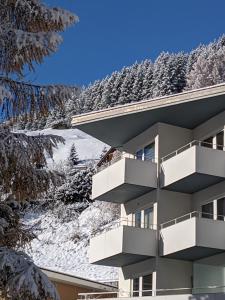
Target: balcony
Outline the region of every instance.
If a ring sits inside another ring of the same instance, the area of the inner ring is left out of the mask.
[[[147,161],[138,160],[133,158],[129,158],[122,156],[115,162],[103,169],[93,176],[92,193],[92,199],[95,200],[113,202],[121,204],[138,197],[156,188],[157,186],[157,164],[154,162],[149,160]]]
[[[92,238],[90,242],[90,246],[89,259],[90,263],[101,265],[117,267],[122,267],[131,264],[139,262],[148,258],[156,256],[157,243],[155,226],[150,226],[150,228],[139,228],[132,226],[132,222],[124,221],[125,220],[120,220],[115,224],[117,227]]]
[[[210,186],[225,180],[225,151],[215,149],[211,149],[213,145],[203,142],[198,141],[194,141],[187,145],[162,158],[161,169],[161,187],[169,190],[186,193],[193,193]]]
[[[178,259],[182,259],[191,261],[217,254],[225,251],[225,222],[220,220],[224,220],[224,216],[217,216],[218,220],[213,219],[215,216],[205,213],[195,212],[191,213],[183,216],[173,220],[165,223],[161,225],[161,229],[160,234],[161,238],[160,243],[160,255],[170,258]]]

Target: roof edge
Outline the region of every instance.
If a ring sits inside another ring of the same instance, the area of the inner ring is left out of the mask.
[[[78,126],[87,123],[95,122],[96,121],[129,114],[144,111],[156,109],[161,107],[170,106],[182,103],[195,101],[200,99],[212,97],[218,95],[225,94],[225,83],[215,85],[194,90],[184,92],[167,96],[159,97],[132,103],[117,106],[96,111],[94,111],[78,115],[73,116],[71,122],[72,126]]]
[[[106,291],[112,290],[116,290],[118,289],[114,286],[104,283],[76,276],[66,273],[58,271],[51,269],[44,268],[40,268],[49,278],[50,280],[54,280],[67,283],[73,285],[78,285],[93,288],[97,290],[108,290]],[[51,274],[54,275],[56,276],[51,276]]]

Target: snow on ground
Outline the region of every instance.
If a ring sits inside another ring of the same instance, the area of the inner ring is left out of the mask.
[[[44,135],[48,134],[52,134],[62,136],[65,140],[65,144],[58,144],[58,148],[54,150],[54,155],[53,159],[56,164],[64,160],[68,157],[72,144],[74,143],[80,160],[87,160],[98,159],[105,145],[105,144],[98,140],[77,129],[62,129],[64,130],[56,129],[52,129],[48,128],[50,129],[46,129],[39,131],[32,131],[26,132],[30,135],[44,134]]]
[[[63,205],[59,208],[51,210],[47,210],[28,212],[25,214],[24,219],[25,224],[30,225],[36,224],[37,229],[38,239],[33,240],[31,244],[31,249],[26,250],[31,257],[38,266],[67,273],[73,275],[98,281],[111,281],[118,280],[118,271],[116,268],[93,265],[89,264],[88,259],[89,240],[91,235],[101,228],[105,224],[115,219],[115,206],[108,204],[104,204],[95,202],[80,215],[73,211],[73,205],[66,207]]]
[[[113,209],[113,205],[101,203],[93,204],[80,215],[74,212],[74,207],[64,206],[58,208],[42,210],[30,210],[25,214],[24,219],[25,223],[29,225],[37,224],[38,232],[37,230],[38,239],[33,240],[31,246],[33,247],[27,252],[38,266],[71,274],[77,276],[100,281],[112,281],[118,279],[118,272],[116,268],[92,265],[88,261],[88,257],[89,239],[92,234],[97,232],[100,228],[114,219],[116,214]],[[65,140],[65,144],[59,144],[57,149],[54,150],[54,164],[59,164],[68,157],[72,144],[74,143],[80,160],[89,160],[98,159],[105,145],[101,142],[84,133],[77,129],[67,129],[63,130],[53,129],[46,129],[39,131],[25,132],[30,135],[45,134],[52,134],[62,136]],[[53,164],[50,160],[48,164]]]

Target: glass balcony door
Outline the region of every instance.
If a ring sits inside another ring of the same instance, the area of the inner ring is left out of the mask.
[[[214,213],[214,206],[213,202],[209,202],[211,203],[208,203],[204,205],[202,205],[202,217],[204,218],[213,219]]]
[[[213,201],[206,204],[202,205],[202,217],[205,218],[217,220],[225,221],[225,197],[222,198],[214,200]]]
[[[153,216],[154,210],[153,212],[153,207],[150,207],[145,209],[136,211],[133,215],[133,225],[136,227],[140,228],[144,228],[153,229]]]
[[[144,210],[144,227],[147,228],[152,228],[153,222],[153,207],[151,207]]]
[[[152,274],[149,274],[136,278],[133,279],[132,291],[133,297],[151,296],[152,296]]]
[[[147,161],[145,160],[150,160],[154,161],[155,157],[155,143],[152,143],[146,146],[142,149],[138,150],[136,153],[136,159],[142,160]]]

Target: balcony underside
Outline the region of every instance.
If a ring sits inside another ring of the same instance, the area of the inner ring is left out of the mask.
[[[218,183],[224,180],[224,177],[221,177],[204,174],[196,173],[194,173],[167,186],[163,189],[179,192],[188,193],[194,193],[210,186]]]
[[[139,197],[153,190],[155,188],[150,187],[137,185],[126,183],[124,183],[117,187],[95,198],[95,200],[101,201],[112,202],[121,204],[126,203],[126,202]]]
[[[190,248],[166,255],[164,257],[181,260],[192,261],[207,257],[224,252],[224,250],[217,249],[205,247],[196,246]]]
[[[118,254],[117,254],[95,262],[95,264],[100,265],[118,267],[123,267],[131,264],[140,262],[151,257],[147,256],[134,254],[124,253],[120,253]]]

